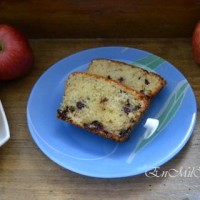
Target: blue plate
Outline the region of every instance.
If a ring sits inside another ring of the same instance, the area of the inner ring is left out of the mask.
[[[169,160],[181,150],[192,134],[195,123],[197,110],[195,97],[190,85],[183,75],[171,64],[160,57],[144,51],[132,48],[120,47],[100,47],[79,52],[61,60],[48,69],[39,79],[34,86],[29,97],[27,108],[27,119],[30,132],[34,140],[44,154],[61,166],[77,173],[93,177],[110,178],[124,177],[131,176],[146,172],[160,166]],[[126,142],[119,144],[90,133],[77,127],[57,119],[56,113],[61,103],[67,77],[74,71],[86,71],[88,65],[94,58],[104,58],[122,61],[153,71],[161,75],[168,83],[161,92],[152,100],[150,108],[142,120],[134,130],[130,139]],[[144,134],[145,130],[144,125],[147,118],[155,118],[159,120],[159,127],[151,137],[145,139]]]

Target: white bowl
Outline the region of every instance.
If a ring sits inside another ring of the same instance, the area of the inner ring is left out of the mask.
[[[10,133],[8,123],[6,117],[1,101],[0,102],[0,146],[1,146],[6,143],[9,139],[10,137]]]

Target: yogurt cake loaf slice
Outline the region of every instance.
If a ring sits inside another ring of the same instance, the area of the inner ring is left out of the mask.
[[[139,120],[147,108],[149,104],[149,100],[147,100],[146,96],[132,89],[113,80],[110,80],[100,76],[88,73],[78,72],[73,72],[69,77],[66,84],[66,88],[62,103],[60,107],[57,112],[57,117],[60,119],[78,126],[89,131],[97,134],[104,137],[112,139],[118,142],[122,142],[129,138],[132,129],[136,124]]]
[[[162,77],[157,74],[148,71],[138,67],[121,62],[112,60],[102,59],[94,59],[96,60],[92,60],[91,64],[89,65],[88,72],[91,73],[100,75],[106,77],[106,78],[115,80],[120,82],[131,87],[140,92],[144,93],[147,97],[152,98],[165,86],[166,82]]]

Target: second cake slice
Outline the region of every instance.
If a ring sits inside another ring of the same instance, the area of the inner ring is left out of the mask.
[[[127,63],[112,60],[104,59],[94,59],[91,63],[88,69],[89,74],[90,73],[97,74],[105,77],[109,79],[112,79],[120,82],[133,88],[139,92],[140,92],[146,95],[147,97],[152,98],[165,86],[166,82],[162,77],[157,74],[132,65],[126,64]]]

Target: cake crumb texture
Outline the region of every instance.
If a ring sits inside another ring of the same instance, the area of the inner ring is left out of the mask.
[[[69,77],[66,83],[66,89],[61,106],[58,110],[58,118],[76,125],[91,132],[98,134],[104,137],[112,139],[116,141],[120,142],[124,141],[129,138],[131,131],[140,119],[147,108],[149,104],[149,102],[146,96],[132,89],[113,80],[110,80],[101,76],[95,75],[90,73],[78,72],[73,72]]]

